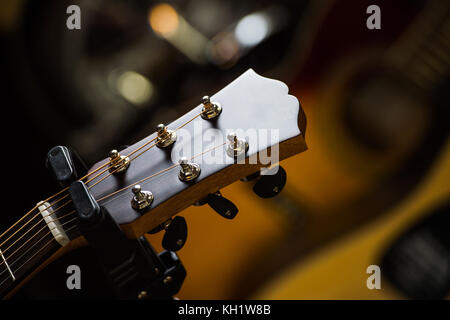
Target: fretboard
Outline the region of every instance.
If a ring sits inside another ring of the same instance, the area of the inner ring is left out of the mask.
[[[77,220],[72,205],[63,199],[62,201],[52,203],[50,207],[52,215],[46,218],[42,211],[37,208],[32,210],[12,226],[4,231],[0,238],[0,296],[2,298],[17,286],[43,263],[53,254],[66,243],[55,236],[58,228],[63,229],[69,240],[76,238],[79,233],[77,226]]]
[[[406,77],[426,94],[429,94],[435,86],[439,84],[442,79],[447,76],[450,65],[450,61],[447,53],[450,45],[450,5],[448,2],[436,1],[432,1],[427,7],[412,27],[408,28],[408,31],[391,50],[388,54],[388,59],[399,68],[402,73]]]

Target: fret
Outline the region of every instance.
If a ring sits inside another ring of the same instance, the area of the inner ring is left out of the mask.
[[[437,35],[430,39],[420,47],[420,51],[416,53],[416,57],[410,63],[408,70],[409,75],[416,78],[421,77],[425,79],[428,90],[443,78],[447,72],[449,67],[449,63],[448,59],[442,59],[441,56],[435,54],[445,50],[443,42],[439,40],[439,35],[443,35],[443,30],[436,30]]]
[[[74,207],[69,204],[64,205],[64,201],[57,203],[53,202],[51,206],[51,211],[52,219],[46,221],[40,211],[36,209],[16,225],[3,236],[0,259],[8,264],[3,263],[0,268],[0,297],[2,297],[18,284],[61,247],[62,245],[55,236],[54,228],[56,224],[67,237],[65,244],[79,235],[79,231],[77,227],[76,215],[72,212]]]
[[[13,281],[15,281],[16,278],[15,277],[8,263],[3,254],[2,250],[0,248],[0,255],[2,259],[3,265],[5,266]]]
[[[434,85],[435,85],[446,75],[450,65],[446,53],[448,49],[449,33],[450,33],[448,27],[450,19],[449,20],[448,12],[433,28],[421,36],[423,37],[415,43],[416,48],[411,51],[409,59],[406,59],[405,67],[403,70],[407,76],[420,87],[421,87],[428,93]]]
[[[15,274],[17,278],[13,282],[10,276],[6,277],[5,274],[0,274],[0,297],[3,297],[5,295],[24,279],[32,272],[42,263],[61,247],[54,239],[50,238],[50,240],[46,240],[46,242],[41,244],[36,245],[32,250],[30,250],[17,260],[13,261],[11,268]]]
[[[427,95],[431,93],[434,86],[441,81],[448,71],[450,66],[450,62],[447,53],[450,47],[450,7],[448,3],[437,1],[432,1],[399,38],[393,46],[388,50],[385,60],[390,67],[396,70],[405,77],[406,80],[420,89],[421,94]]]

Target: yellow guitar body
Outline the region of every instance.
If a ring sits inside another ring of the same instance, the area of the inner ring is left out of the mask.
[[[424,180],[412,193],[383,216],[345,236],[338,241],[330,244],[295,263],[284,273],[274,279],[253,297],[259,299],[406,299],[403,295],[390,285],[387,279],[383,278],[383,270],[381,270],[381,289],[369,290],[366,283],[369,276],[366,272],[367,266],[380,263],[381,257],[396,238],[435,208],[450,199],[450,141],[448,141],[440,156]]]

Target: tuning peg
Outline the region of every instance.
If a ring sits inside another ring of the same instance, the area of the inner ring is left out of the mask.
[[[223,197],[219,191],[211,194],[199,201],[195,205],[199,206],[207,204],[215,211],[224,218],[228,219],[232,219],[236,216],[238,212],[238,208],[229,200]]]
[[[184,245],[186,241],[187,237],[187,224],[185,218],[177,216],[163,224],[163,226],[166,231],[162,241],[162,245],[166,250],[171,251],[177,251],[181,249]]]
[[[285,171],[280,165],[269,170],[265,175],[261,175],[259,179],[253,187],[253,191],[262,198],[270,198],[275,196],[281,192],[285,185],[287,176]]]
[[[238,208],[229,200],[223,197],[220,192],[215,192],[217,193],[209,194],[207,197],[207,201],[208,205],[220,215],[225,218],[228,219],[232,219],[236,216],[238,212]]]

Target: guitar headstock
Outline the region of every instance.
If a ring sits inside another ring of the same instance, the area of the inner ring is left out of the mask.
[[[139,236],[161,224],[180,211],[222,188],[263,168],[273,165],[286,158],[306,150],[306,144],[304,138],[305,118],[298,101],[294,96],[288,94],[288,87],[282,82],[262,77],[250,69],[207,100],[206,98],[194,109],[165,127],[160,127],[157,132],[116,154],[110,155],[118,161],[109,165],[110,157],[94,165],[90,173],[108,165],[110,170],[87,184],[92,194],[99,204],[105,207],[128,236],[133,237]],[[140,185],[141,191],[147,191],[152,194],[139,193],[135,185]],[[187,158],[182,161],[185,168],[180,174],[182,167],[179,163],[181,157]],[[135,194],[143,196],[136,200]]]

